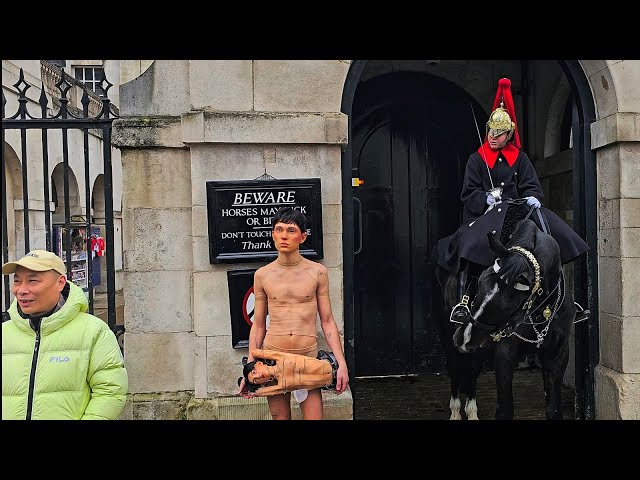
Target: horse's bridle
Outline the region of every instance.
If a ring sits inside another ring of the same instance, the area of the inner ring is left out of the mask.
[[[539,263],[533,254],[528,250],[519,246],[512,246],[508,250],[513,251],[525,257],[533,269],[534,273],[534,283],[530,294],[509,317],[502,328],[498,331],[499,326],[489,325],[480,322],[471,315],[470,322],[476,327],[482,330],[488,331],[490,335],[496,342],[505,337],[514,335],[523,340],[532,343],[536,343],[538,348],[539,347],[548,331],[552,319],[558,311],[563,289],[560,287],[564,274],[563,270],[556,286],[535,309],[531,311],[533,304],[536,299],[536,294],[539,298],[544,294],[544,290],[541,285],[541,271]],[[558,289],[558,297],[555,303],[552,311],[548,304],[542,313],[544,319],[542,322],[533,322],[532,318],[532,314],[542,306],[551,296]],[[531,320],[527,324],[531,324],[536,334],[536,340],[531,340],[523,337],[515,331],[518,326],[524,323],[526,319]],[[510,327],[511,320],[516,313],[523,309],[526,310],[521,321]],[[541,323],[548,323],[542,331],[538,332],[535,326]],[[494,264],[494,272],[498,273],[497,264]]]

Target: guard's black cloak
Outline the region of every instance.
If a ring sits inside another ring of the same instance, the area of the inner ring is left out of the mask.
[[[533,196],[542,202],[543,198],[542,188],[533,166],[527,154],[510,143],[502,150],[498,151],[491,150],[486,142],[479,150],[470,155],[467,163],[461,197],[463,204],[463,223],[455,233],[438,241],[437,247],[438,263],[450,272],[455,273],[459,271],[462,258],[487,267],[493,264],[495,257],[489,246],[487,234],[493,232],[500,236],[507,208],[507,203],[496,205],[485,214],[489,207],[486,202],[487,193],[492,187],[487,167],[489,166],[494,187],[503,187],[502,200]],[[547,219],[550,233],[560,246],[562,264],[569,262],[590,248],[579,235],[564,221],[549,209],[541,206],[541,211]],[[535,212],[529,217],[541,227],[538,216]],[[487,162],[483,161],[483,156],[487,157]]]

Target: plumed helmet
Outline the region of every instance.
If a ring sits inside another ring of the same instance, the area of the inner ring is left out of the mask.
[[[500,106],[492,112],[487,123],[487,133],[494,137],[498,136],[505,132],[509,132],[508,139],[511,139],[515,129],[515,125],[506,109],[504,109],[504,103],[501,102]]]
[[[498,83],[498,87],[493,105],[492,112],[487,123],[487,134],[491,133],[495,137],[505,132],[509,132],[508,138],[511,139],[513,136],[513,143],[517,148],[521,148],[515,113],[515,108],[511,91],[511,81],[507,78],[501,78]]]

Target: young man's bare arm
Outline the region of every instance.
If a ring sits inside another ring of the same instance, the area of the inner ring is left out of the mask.
[[[326,268],[323,265],[318,274],[319,277],[317,297],[317,302],[321,325],[327,343],[335,357],[338,363],[338,370],[336,374],[337,381],[336,386],[336,391],[339,395],[347,388],[349,380],[346,362],[337,326],[334,318],[332,312],[329,295],[328,280],[328,274]]]
[[[254,359],[250,352],[254,349],[262,348],[262,346],[266,332],[267,298],[263,288],[261,279],[258,270],[254,276],[254,296],[255,300],[254,309],[254,316],[252,326],[250,330],[248,350],[249,350],[248,359],[249,362],[254,360]]]
[[[255,300],[254,309],[254,316],[249,335],[248,346],[249,354],[248,352],[247,362],[252,362],[254,359],[251,353],[254,349],[261,348],[266,334],[267,297],[262,286],[258,270],[254,275],[254,296]],[[245,384],[245,378],[241,377],[239,394],[245,398],[250,398],[254,395],[250,392]]]

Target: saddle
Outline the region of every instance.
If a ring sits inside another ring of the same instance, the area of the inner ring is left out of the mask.
[[[316,358],[271,350],[255,349],[251,351],[253,359],[262,361],[272,369],[271,379],[264,385],[251,385],[245,377],[245,382],[255,397],[276,395],[300,389],[305,389],[309,390],[317,388],[335,389],[337,381],[336,376],[338,365],[334,355],[323,350],[319,351]],[[240,383],[242,377],[237,380]]]

